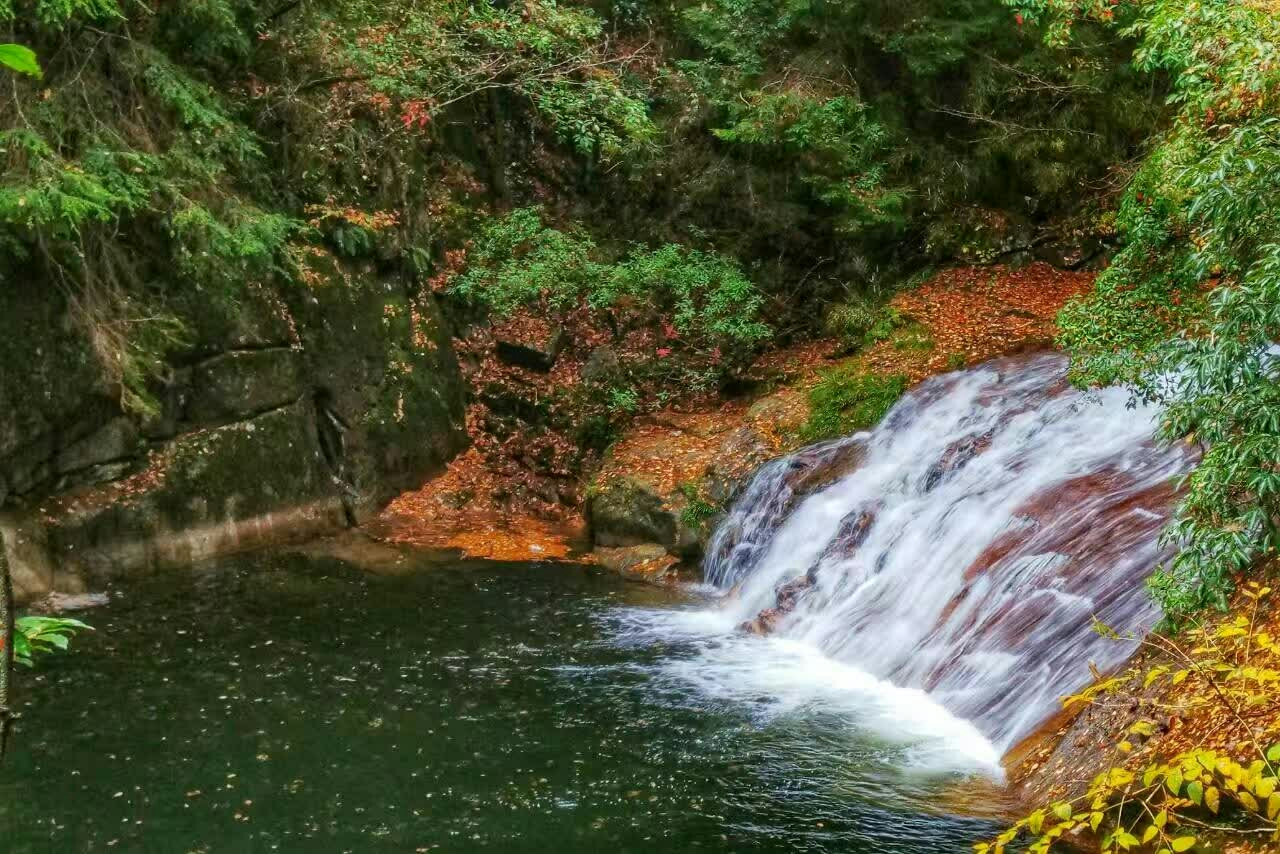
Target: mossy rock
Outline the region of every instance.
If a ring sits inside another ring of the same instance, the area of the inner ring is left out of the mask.
[[[109,381],[92,351],[88,338],[69,318],[65,301],[56,289],[27,282],[1,281],[0,286],[0,506],[10,495],[28,492],[54,476],[52,461],[59,450],[90,434],[111,418],[116,410]]]
[[[108,577],[139,566],[152,567],[170,563],[171,543],[185,534],[194,538],[232,536],[237,526],[253,526],[283,511],[304,509],[319,529],[341,525],[341,506],[335,486],[322,458],[309,400],[245,421],[181,436],[153,454],[148,470],[127,480],[65,495],[51,505],[47,527],[50,551],[61,559],[81,565],[93,576]],[[199,542],[191,548],[199,553]]]
[[[615,477],[593,488],[588,499],[587,513],[594,545],[609,548],[656,544],[662,546],[673,555],[696,556],[701,548],[700,523],[690,524],[683,516],[689,500],[682,494],[662,495],[641,478]]]
[[[218,424],[243,419],[296,402],[305,395],[306,389],[301,352],[290,348],[230,352],[203,361],[190,369],[188,390],[185,396],[183,420],[193,424]]]
[[[309,256],[306,280],[290,297],[303,346],[305,373],[325,425],[335,433],[330,444],[341,448],[334,462],[342,479],[351,486],[356,507],[362,513],[377,507],[403,489],[415,487],[444,466],[466,443],[464,428],[465,391],[447,328],[431,294],[415,294],[402,277],[380,275],[372,266],[352,267],[318,250]]]

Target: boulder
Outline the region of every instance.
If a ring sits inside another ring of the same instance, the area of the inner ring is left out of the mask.
[[[152,454],[145,470],[124,480],[71,492],[45,503],[41,516],[45,546],[55,565],[77,569],[79,576],[100,582],[131,571],[179,565],[223,553],[311,535],[343,525],[343,506],[322,457],[309,400],[252,419],[182,436]]]
[[[309,258],[311,287],[292,304],[302,348],[305,375],[330,470],[341,483],[353,516],[362,521],[398,492],[420,486],[466,446],[464,386],[445,321],[430,293],[413,293],[404,278],[380,275],[372,266],[350,267],[321,252]]]
[[[621,363],[615,351],[607,346],[601,346],[593,349],[588,355],[581,369],[581,377],[584,382],[591,383],[606,383],[620,371]]]
[[[612,479],[589,497],[587,510],[593,541],[597,546],[618,547],[653,544],[669,549],[675,549],[680,524],[678,516],[662,497],[640,480],[629,477],[618,477]]]
[[[678,559],[668,553],[666,549],[656,543],[626,547],[596,549],[593,554],[600,565],[627,578],[649,582],[667,582],[675,579]]]
[[[301,352],[292,348],[270,349],[227,352],[203,361],[191,368],[182,421],[199,425],[216,425],[244,419],[297,401],[306,393]]]

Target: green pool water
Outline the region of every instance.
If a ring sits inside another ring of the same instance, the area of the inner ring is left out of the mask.
[[[315,554],[263,553],[118,586],[109,605],[79,615],[98,628],[66,654],[20,674],[22,720],[0,774],[0,852],[468,852],[961,852],[996,826],[990,820],[953,814],[972,811],[962,774],[908,772],[900,750],[860,731],[856,714],[717,697],[669,675],[672,666],[697,661],[694,641],[637,635],[626,628],[635,616],[705,608],[695,595],[635,585],[589,567],[562,564],[450,565],[401,554],[399,575],[370,575],[351,563]]]

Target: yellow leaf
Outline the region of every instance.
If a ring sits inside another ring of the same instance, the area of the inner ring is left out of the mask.
[[[1280,812],[1280,793],[1273,793],[1268,798],[1266,812],[1268,819],[1274,820]]]
[[[1254,792],[1261,798],[1269,798],[1275,792],[1277,781],[1275,777],[1261,777],[1256,782],[1254,786]]]
[[[1057,818],[1064,821],[1070,819],[1072,812],[1071,805],[1065,802],[1061,802],[1052,807],[1052,811]]]
[[[1117,746],[1120,751],[1126,753],[1131,752],[1134,746],[1127,740],[1119,743]]]
[[[1144,832],[1141,841],[1144,845],[1149,842],[1158,834],[1158,829],[1154,824],[1148,826]]]
[[[1134,723],[1129,729],[1129,733],[1141,735],[1145,737],[1151,736],[1155,730],[1153,722],[1141,720]]]
[[[1173,851],[1178,852],[1183,852],[1192,848],[1196,842],[1196,837],[1192,836],[1184,836],[1173,840],[1170,845]]]
[[[1183,780],[1183,776],[1180,770],[1174,769],[1167,774],[1165,780],[1166,786],[1171,793],[1175,795],[1179,795]]]
[[[1245,808],[1253,812],[1259,812],[1259,805],[1256,799],[1248,792],[1241,790],[1235,795]]]
[[[1104,816],[1102,812],[1095,811],[1090,814],[1089,821],[1091,830],[1096,832],[1102,821]]]
[[[1215,815],[1218,814],[1220,793],[1216,787],[1211,786],[1204,790],[1204,803]]]

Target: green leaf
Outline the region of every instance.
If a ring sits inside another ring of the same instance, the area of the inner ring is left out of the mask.
[[[1196,805],[1201,805],[1203,802],[1204,789],[1202,784],[1196,780],[1187,785],[1187,789],[1186,796]]]
[[[42,72],[33,50],[21,45],[8,43],[0,44],[0,64],[7,67],[15,72],[38,78],[42,78]]]
[[[1176,852],[1183,852],[1192,848],[1196,842],[1196,836],[1183,836],[1172,840],[1170,847]]]

